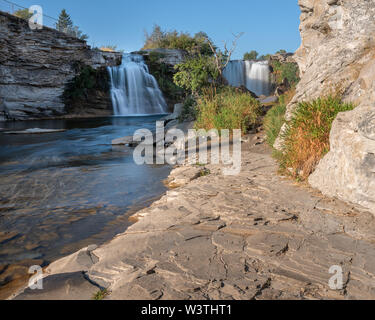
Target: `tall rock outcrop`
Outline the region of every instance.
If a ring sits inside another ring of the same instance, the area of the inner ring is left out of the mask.
[[[121,63],[121,54],[111,53],[106,53],[90,49],[86,42],[66,35],[53,29],[45,27],[41,30],[31,30],[27,21],[0,11],[0,120],[9,119],[25,119],[54,117],[65,114],[66,110],[62,96],[65,86],[76,74],[75,64],[80,63],[97,68],[110,65],[115,65]]]
[[[331,145],[331,150],[320,163],[309,180],[312,186],[322,191],[326,195],[336,197],[351,202],[361,204],[375,213],[375,1],[371,0],[298,0],[302,11],[300,28],[302,40],[302,45],[295,54],[295,58],[299,65],[302,79],[297,88],[296,95],[288,107],[287,119],[290,119],[298,101],[311,99],[330,93],[340,92],[345,100],[352,102],[358,106],[355,110],[340,114],[334,122],[330,137]]]

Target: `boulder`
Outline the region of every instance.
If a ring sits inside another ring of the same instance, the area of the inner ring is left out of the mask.
[[[362,205],[375,213],[375,55],[375,2],[359,0],[299,0],[301,11],[301,29],[302,44],[294,56],[300,68],[301,80],[296,89],[296,94],[287,108],[286,120],[290,120],[298,102],[312,99],[332,93],[341,93],[345,101],[349,101],[358,106],[354,111],[339,114],[333,125],[330,138],[331,150],[319,164],[315,172],[309,179],[310,184],[327,195]],[[278,140],[274,146],[278,148],[282,147],[282,138]]]
[[[331,144],[331,150],[328,154],[320,163],[316,170],[309,178],[309,183],[314,187],[320,190],[326,195],[359,204],[369,209],[375,213],[375,103],[363,105],[352,111],[339,114],[333,125],[330,138]]]

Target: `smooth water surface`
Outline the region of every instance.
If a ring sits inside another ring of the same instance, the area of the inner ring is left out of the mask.
[[[33,134],[11,135],[0,132],[0,290],[16,278],[22,276],[30,265],[45,265],[58,258],[72,253],[81,248],[90,244],[101,244],[120,232],[124,232],[129,225],[128,219],[129,209],[147,205],[166,190],[162,182],[170,172],[170,166],[137,166],[133,160],[132,149],[124,147],[112,147],[111,141],[117,138],[134,134],[135,130],[142,128],[155,130],[155,122],[161,117],[135,117],[133,118],[111,118],[80,120],[57,120],[4,123],[0,125],[7,130],[22,130],[31,128],[52,129],[66,129],[65,132],[46,134]]]

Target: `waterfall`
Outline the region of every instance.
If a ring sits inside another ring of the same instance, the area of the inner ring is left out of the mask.
[[[259,96],[264,95],[268,96],[270,93],[270,73],[268,61],[247,61],[238,60],[234,61],[230,61],[223,73],[224,77],[228,81],[229,85],[236,87],[245,86],[249,90]]]
[[[110,75],[111,87],[111,96],[114,114],[116,116],[127,116],[159,114],[163,114],[167,113],[167,105],[159,88],[156,80],[149,72],[149,70],[142,56],[133,54],[123,54],[122,65],[115,67],[109,67],[108,70]]]

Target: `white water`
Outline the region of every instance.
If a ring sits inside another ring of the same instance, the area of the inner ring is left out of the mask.
[[[270,93],[270,71],[268,61],[259,61],[261,62],[247,61],[238,60],[234,61],[230,61],[225,69],[223,74],[225,78],[231,86],[237,87],[244,86],[249,90],[259,96],[264,95],[268,96]]]
[[[108,70],[110,75],[111,85],[111,96],[114,114],[116,116],[135,116],[144,115],[163,114],[167,113],[167,105],[159,88],[156,79],[150,74],[147,66],[144,61],[142,56],[131,54],[123,54],[122,65],[115,67],[109,67]]]

